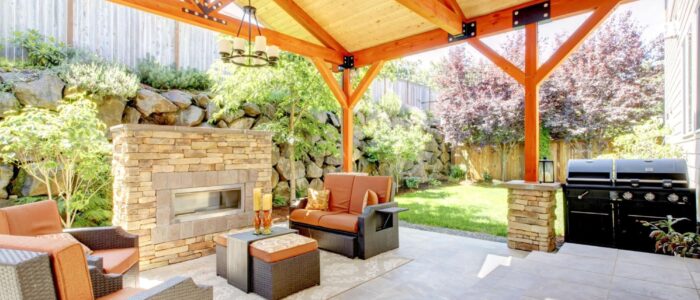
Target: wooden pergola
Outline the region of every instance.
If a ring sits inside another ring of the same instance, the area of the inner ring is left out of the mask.
[[[524,87],[525,125],[525,181],[536,182],[538,178],[539,142],[539,86],[618,5],[628,0],[420,0],[253,0],[258,16],[266,28],[261,29],[269,44],[311,59],[342,108],[342,134],[343,170],[351,173],[353,166],[353,110],[386,61],[409,55],[467,42]],[[226,34],[235,36],[241,21],[222,13],[222,9],[231,4],[246,5],[248,0],[109,0],[114,2]],[[566,41],[541,65],[538,58],[538,24],[589,12],[593,12]],[[482,42],[482,38],[516,29],[525,28],[525,70],[514,65]],[[369,69],[353,91],[351,81],[351,69],[370,65]],[[332,72],[342,72],[342,83],[337,81]],[[242,36],[247,37],[247,24],[243,23]]]

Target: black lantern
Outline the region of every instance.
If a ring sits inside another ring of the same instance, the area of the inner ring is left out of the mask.
[[[548,160],[545,156],[543,159],[539,161],[539,182],[542,183],[553,183],[554,181],[554,163],[552,160]]]

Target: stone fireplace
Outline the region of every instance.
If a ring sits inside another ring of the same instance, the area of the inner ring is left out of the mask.
[[[139,236],[140,245],[141,269],[148,269],[192,259],[213,253],[215,235],[228,230],[250,226],[252,222],[252,190],[258,186],[268,193],[271,188],[271,133],[261,131],[130,124],[112,127],[113,142],[114,208],[113,224]]]

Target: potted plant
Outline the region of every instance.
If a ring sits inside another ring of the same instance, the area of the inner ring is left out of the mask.
[[[674,230],[672,226],[679,222],[684,221],[691,221],[686,218],[673,218],[670,214],[667,219],[654,222],[641,221],[642,225],[651,228],[650,238],[656,239],[655,248],[656,252],[660,252],[677,256],[685,257],[700,258],[700,238],[696,233],[692,232],[681,233]]]

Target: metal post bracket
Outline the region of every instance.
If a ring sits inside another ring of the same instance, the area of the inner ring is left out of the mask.
[[[471,21],[473,22],[466,23],[462,22],[462,33],[458,35],[454,35],[448,34],[448,42],[454,42],[463,40],[476,37],[477,33],[477,26],[476,21]]]
[[[513,28],[516,28],[531,24],[549,20],[551,19],[551,5],[549,0],[544,2],[540,3],[519,9],[513,10],[512,14],[513,24]]]
[[[339,70],[347,69],[351,69],[355,67],[354,56],[344,56],[343,59],[343,64],[341,65],[339,65]]]

